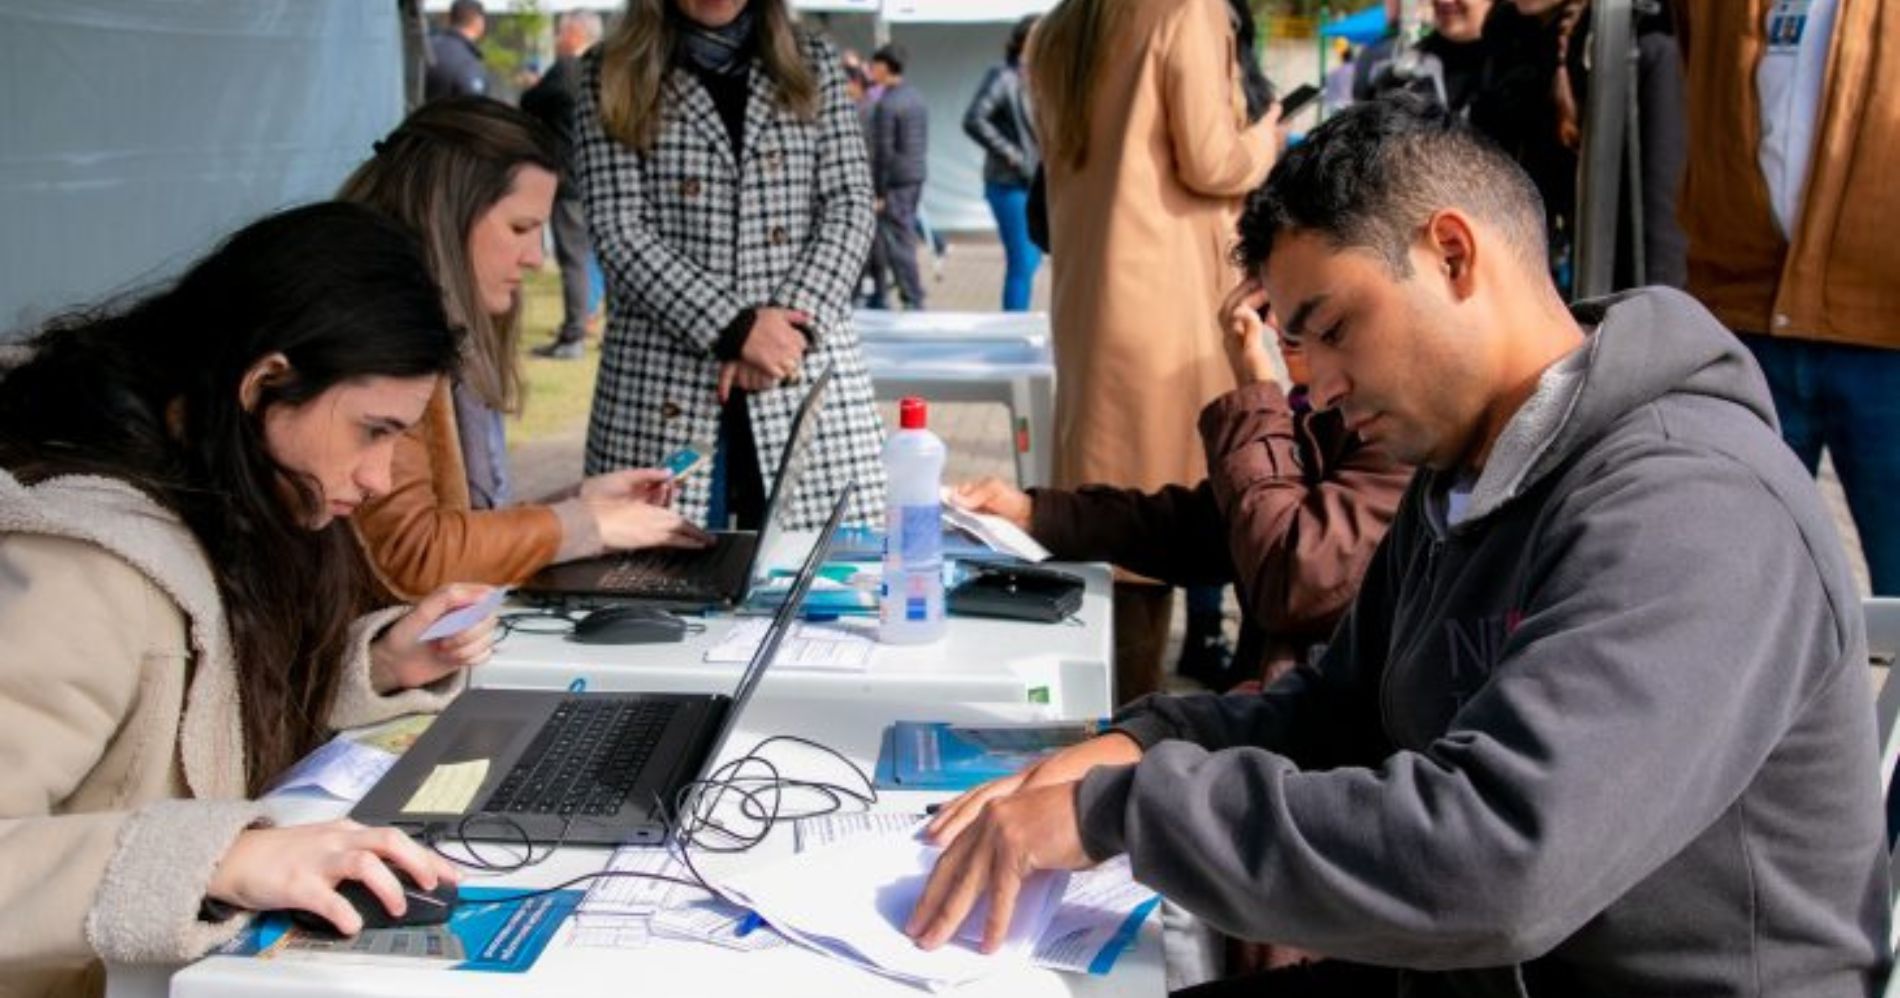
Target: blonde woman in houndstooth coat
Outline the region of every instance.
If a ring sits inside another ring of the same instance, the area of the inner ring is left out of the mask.
[[[862,523],[877,518],[883,504],[882,435],[850,310],[851,296],[873,232],[872,193],[860,127],[833,46],[794,27],[784,0],[630,0],[615,32],[585,59],[576,112],[575,166],[596,248],[609,286],[611,313],[586,444],[588,469],[654,465],[679,447],[717,440],[720,456],[713,473],[689,477],[678,502],[683,513],[720,527],[731,514],[744,527],[757,523],[798,403],[811,381],[829,365],[835,373],[799,487],[784,511],[788,527],[816,528],[844,483],[859,482],[851,518]]]

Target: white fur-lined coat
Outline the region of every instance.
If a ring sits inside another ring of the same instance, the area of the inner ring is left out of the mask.
[[[0,470],[0,774],[0,980],[6,993],[69,993],[98,987],[94,962],[174,962],[192,958],[235,934],[242,921],[200,922],[200,905],[215,865],[241,830],[264,822],[261,806],[246,800],[237,670],[211,570],[191,532],[175,517],[123,482],[95,477],[65,477],[28,488]],[[351,656],[330,721],[336,727],[355,726],[402,713],[440,709],[461,681],[385,697],[372,692],[368,671],[368,642],[402,607],[361,618],[353,628]]]

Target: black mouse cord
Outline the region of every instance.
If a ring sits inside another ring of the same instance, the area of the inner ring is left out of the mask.
[[[654,872],[605,870],[582,874],[553,886],[486,899],[475,903],[513,903],[547,895],[591,880],[612,878],[647,879],[719,894],[693,862],[692,850],[720,854],[745,852],[766,839],[778,823],[839,813],[850,800],[869,808],[880,799],[871,776],[833,748],[799,736],[777,735],[760,740],[750,751],[717,767],[709,776],[682,786],[668,815],[665,801],[654,801],[675,831],[668,846],[692,879]],[[443,851],[440,837],[425,829],[422,841],[436,854],[460,866],[492,873],[509,873],[540,865],[565,843],[574,819],[568,818],[555,842],[537,855],[531,835],[513,816],[495,812],[474,812],[464,816],[446,839],[467,854],[459,857]],[[786,777],[763,751],[778,743],[799,746],[827,755],[850,771],[850,784]],[[500,861],[484,855],[470,836],[471,824],[491,822],[508,828],[510,841],[518,837],[523,851]],[[787,795],[813,794],[819,801],[794,809]],[[732,794],[737,814],[719,817],[719,805]]]

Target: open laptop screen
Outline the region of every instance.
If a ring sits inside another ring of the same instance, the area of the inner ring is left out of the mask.
[[[828,365],[816,378],[796,411],[781,454],[779,472],[774,476],[772,493],[768,499],[749,570],[750,583],[755,586],[760,582],[767,566],[765,560],[775,544],[781,530],[780,521],[798,488],[810,449],[811,438],[816,435],[833,370]]]
[[[768,665],[791,630],[837,532],[855,489],[854,483],[848,483],[840,490],[828,519],[816,538],[786,596],[775,612],[772,622],[742,675],[720,727],[712,741],[697,778],[704,779],[712,770],[746,705],[763,678]]]

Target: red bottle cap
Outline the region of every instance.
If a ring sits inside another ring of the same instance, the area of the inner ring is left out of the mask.
[[[905,430],[920,429],[926,428],[927,420],[927,405],[923,399],[916,397],[905,397],[900,402],[899,408],[900,422],[900,428]]]

